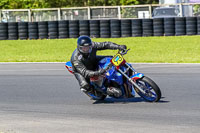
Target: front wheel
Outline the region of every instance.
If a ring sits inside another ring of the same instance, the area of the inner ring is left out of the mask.
[[[157,102],[159,101],[161,97],[161,93],[160,89],[154,81],[149,78],[144,76],[145,77],[143,77],[140,79],[136,80],[137,85],[143,89],[145,91],[143,92],[142,92],[138,89],[135,87],[135,89],[138,94],[139,95],[145,99],[146,100],[150,102]]]

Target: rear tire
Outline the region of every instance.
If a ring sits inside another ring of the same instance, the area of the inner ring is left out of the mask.
[[[157,102],[159,101],[161,97],[161,93],[160,89],[154,81],[149,78],[144,76],[143,78],[136,80],[137,85],[141,87],[145,92],[146,93],[141,92],[139,89],[135,88],[136,92],[147,101],[150,102]]]

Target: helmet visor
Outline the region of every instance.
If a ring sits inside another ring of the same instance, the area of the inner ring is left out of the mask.
[[[80,53],[81,52],[87,54],[91,52],[92,50],[92,46],[91,45],[89,46],[79,46]]]

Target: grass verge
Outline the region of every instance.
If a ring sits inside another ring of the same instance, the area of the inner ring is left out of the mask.
[[[200,63],[200,36],[180,36],[178,37],[135,37],[125,38],[93,39],[92,40],[97,42],[110,41],[114,42],[118,44],[125,44],[131,49],[125,57],[128,62],[132,62],[161,63]],[[76,47],[76,39],[57,39],[53,40],[10,40],[0,41],[0,62],[64,62],[70,60],[71,55],[73,51]],[[97,53],[100,55],[114,55],[118,51],[104,50]]]

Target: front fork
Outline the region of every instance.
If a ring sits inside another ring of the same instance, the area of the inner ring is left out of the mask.
[[[134,71],[134,75],[132,77],[136,78],[134,79],[139,79],[143,77],[145,75],[141,73],[138,73],[127,63],[124,64],[128,67],[127,68],[125,71],[123,71],[120,69],[118,69],[119,72],[125,77],[126,77],[127,80],[140,91],[143,93],[145,93],[145,91],[139,86],[138,86],[136,82],[133,82],[135,81],[126,74],[130,69],[133,73]]]

